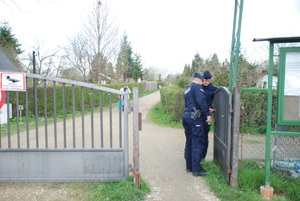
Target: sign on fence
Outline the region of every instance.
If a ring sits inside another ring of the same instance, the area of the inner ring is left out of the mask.
[[[1,74],[0,72],[0,90],[9,91],[26,91],[25,73],[6,73],[2,72]]]

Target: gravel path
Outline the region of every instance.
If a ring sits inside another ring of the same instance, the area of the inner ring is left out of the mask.
[[[209,189],[202,177],[194,177],[189,173],[185,172],[183,153],[185,137],[182,129],[176,129],[163,127],[155,125],[148,121],[146,117],[147,113],[154,105],[160,101],[160,92],[158,91],[139,99],[139,109],[142,114],[142,131],[140,131],[140,167],[141,177],[149,183],[152,191],[146,198],[147,201],[161,200],[166,201],[194,201],[198,200],[205,201],[210,201],[219,200]],[[0,184],[0,201],[34,200],[41,201],[50,200],[48,201],[61,200],[86,200],[80,194],[80,190],[71,190],[72,184],[42,183],[12,183]],[[210,135],[210,144],[207,159],[212,160],[212,135]],[[132,133],[132,129],[130,126],[129,133]],[[129,117],[132,118],[132,113]],[[129,160],[132,160],[131,155]]]
[[[202,177],[195,177],[190,174],[185,172],[185,161],[183,157],[183,153],[185,140],[185,136],[182,129],[175,129],[158,126],[153,124],[146,119],[146,115],[147,111],[160,101],[160,95],[158,91],[139,100],[140,109],[143,113],[143,129],[140,133],[140,167],[141,177],[147,181],[151,185],[152,192],[147,196],[146,200],[183,201],[194,201],[198,200],[205,201],[210,201],[219,200],[209,189]],[[212,159],[212,146],[210,146],[209,152],[207,157],[208,161]]]

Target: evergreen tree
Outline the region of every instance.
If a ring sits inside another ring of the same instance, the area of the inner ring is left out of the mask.
[[[221,65],[218,58],[217,54],[214,53],[212,57],[205,60],[205,70],[209,70],[212,75],[213,75],[214,79],[221,74],[222,74],[222,70],[225,70],[221,68]],[[204,72],[203,70],[202,74]]]
[[[133,79],[137,82],[137,81],[140,77],[142,80],[143,76],[143,73],[141,60],[141,56],[137,54],[134,54],[133,63],[133,65],[131,69],[129,70],[133,71],[131,73]]]
[[[197,72],[198,73],[204,72],[205,68],[204,70],[205,66],[204,68],[204,61],[200,56],[198,52],[196,55],[195,53],[195,58],[193,59],[192,64],[191,71],[192,75]]]
[[[211,58],[210,63],[210,67],[211,71],[215,73],[216,74],[218,74],[218,71],[220,68],[221,67],[219,59],[217,55],[217,54],[214,53],[212,57]]]
[[[19,55],[23,52],[20,47],[21,47],[21,45],[16,38],[15,35],[12,34],[12,28],[10,27],[9,26],[8,22],[3,22],[1,26],[0,27],[0,45],[5,49],[9,49],[13,50],[13,51],[15,55]]]
[[[123,41],[122,39],[120,50],[118,55],[116,69],[118,77],[122,79],[125,82],[128,77],[132,77],[133,69],[132,71],[133,66],[132,53],[132,48],[130,43],[128,42],[126,33],[123,36]]]
[[[0,47],[6,54],[13,63],[20,69],[21,69],[21,64],[17,57],[22,53],[23,53],[23,50],[21,49],[21,45],[18,40],[12,32],[12,28],[10,27],[9,26],[8,22],[3,22],[1,26],[0,27]]]
[[[193,75],[191,68],[189,64],[185,64],[185,66],[183,72],[183,76],[192,77]]]

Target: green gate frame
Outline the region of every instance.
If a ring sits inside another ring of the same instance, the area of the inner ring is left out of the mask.
[[[269,57],[268,78],[268,96],[267,117],[267,126],[266,147],[266,154],[265,165],[266,163],[265,169],[266,173],[265,180],[265,186],[266,188],[270,188],[270,180],[271,160],[270,161],[271,154],[271,137],[272,135],[293,136],[300,136],[300,132],[292,132],[276,131],[272,131],[272,94],[273,93],[272,88],[273,79],[274,65],[274,55],[274,44],[279,43],[293,43],[300,42],[300,37],[279,37],[277,38],[255,38],[254,37],[253,42],[267,41],[269,42]],[[295,125],[295,123],[293,122],[289,122],[289,125]]]

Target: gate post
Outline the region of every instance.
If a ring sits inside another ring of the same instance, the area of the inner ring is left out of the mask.
[[[235,188],[238,187],[238,160],[239,140],[239,136],[240,130],[239,132],[240,118],[240,89],[239,87],[235,87],[234,89],[233,100],[233,119],[232,140],[232,162],[231,160],[232,168],[231,166],[232,170],[230,181],[230,186]]]
[[[139,102],[138,97],[139,99],[138,92],[138,87],[134,87],[133,90],[133,165],[134,183],[135,187],[140,188],[140,181],[139,162],[139,154],[140,156],[139,149]]]

